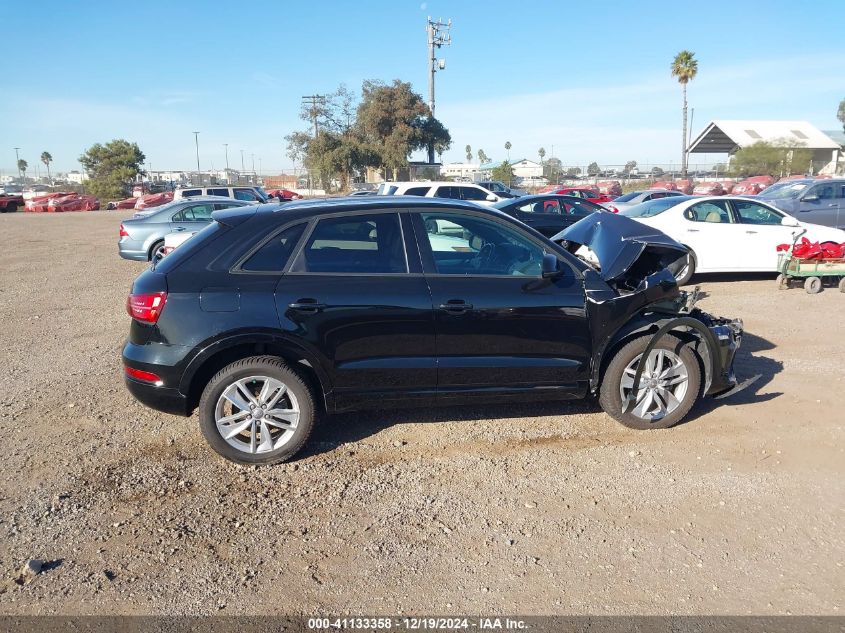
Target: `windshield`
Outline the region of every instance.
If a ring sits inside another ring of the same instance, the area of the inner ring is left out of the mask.
[[[809,183],[798,182],[793,183],[785,183],[779,186],[774,185],[761,192],[758,197],[769,199],[781,199],[796,198],[809,187]]]
[[[639,196],[643,192],[629,192],[631,193],[624,194],[614,199],[615,202],[627,202]]]
[[[262,202],[266,202],[270,199],[267,193],[264,189],[264,188],[260,186],[256,186],[255,189],[260,195],[263,198]]]
[[[648,201],[620,211],[619,213],[628,217],[638,218],[651,217],[655,216],[676,205],[685,200],[691,199],[689,196],[673,196],[671,197],[661,198]]]

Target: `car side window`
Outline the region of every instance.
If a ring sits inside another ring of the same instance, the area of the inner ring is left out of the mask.
[[[249,201],[259,201],[258,197],[254,191],[249,189],[234,189],[234,198],[238,200]]]
[[[212,204],[203,204],[199,205],[192,205],[184,210],[186,220],[199,221],[211,221],[211,215],[214,209]]]
[[[684,217],[688,220],[696,222],[718,223],[727,224],[731,223],[731,217],[727,207],[727,202],[723,201],[710,201],[695,204],[684,211]]]
[[[293,265],[292,272],[329,273],[352,273],[375,274],[407,273],[407,262],[398,213],[379,214],[326,218],[319,220]]]
[[[446,212],[420,213],[426,232],[427,241],[421,247],[430,249],[437,274],[473,276],[485,275],[506,276],[540,276],[544,251],[542,247],[506,224],[472,215]]]
[[[228,188],[215,188],[208,190],[208,195],[220,196],[225,197],[230,197]]]
[[[425,197],[431,187],[424,186],[426,187],[412,187],[406,190],[404,194],[405,195],[420,196]]]
[[[171,217],[171,221],[174,222],[182,222],[186,221],[186,217],[184,211],[184,209],[181,209],[181,210],[177,212]]]
[[[201,194],[201,190],[199,189],[194,189],[190,190],[185,190],[181,193],[183,197],[196,196]]]
[[[460,193],[456,187],[450,186],[439,186],[435,192],[434,197],[443,198],[456,199],[460,199]]]
[[[287,228],[274,236],[254,253],[240,266],[240,270],[258,272],[280,272],[284,269],[294,249],[298,243],[307,224],[301,223]]]
[[[782,221],[782,216],[771,210],[759,204],[753,202],[741,200],[736,200],[733,202],[741,223],[746,224],[769,225],[780,225]]]
[[[518,207],[518,211],[525,213],[548,214],[561,214],[561,206],[557,200],[542,200],[525,204]]]
[[[463,200],[474,201],[486,201],[488,194],[482,190],[474,187],[458,187],[462,195],[461,196]]]
[[[825,200],[834,198],[834,189],[833,185],[819,185],[810,193],[817,195],[820,200]]]

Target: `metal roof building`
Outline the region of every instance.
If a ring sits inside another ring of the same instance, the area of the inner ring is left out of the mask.
[[[744,147],[750,146],[757,142],[764,141],[772,143],[785,142],[807,148],[813,152],[813,163],[819,173],[834,172],[843,155],[842,145],[808,122],[804,121],[722,120],[713,120],[704,129],[691,143],[688,149],[688,153],[723,153],[732,154]]]

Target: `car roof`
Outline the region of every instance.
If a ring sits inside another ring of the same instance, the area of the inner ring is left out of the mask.
[[[243,201],[233,198],[225,196],[209,195],[197,195],[193,196],[186,196],[175,201],[176,203],[187,202],[205,201],[216,202],[224,202],[247,203],[250,201]]]
[[[467,185],[479,186],[478,183],[470,182],[439,181],[424,181],[420,182],[412,181],[398,181],[396,182],[386,182],[382,184],[390,186],[469,186]]]

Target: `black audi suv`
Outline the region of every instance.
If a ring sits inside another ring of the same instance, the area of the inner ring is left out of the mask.
[[[742,334],[741,321],[713,317],[694,307],[695,295],[679,290],[670,268],[686,255],[685,248],[655,230],[614,214],[594,213],[568,228],[553,242],[507,214],[461,201],[389,196],[314,200],[216,211],[209,225],[135,280],[126,304],[132,320],[123,358],[126,385],[138,400],[157,410],[188,416],[199,408],[199,427],[213,449],[228,459],[245,464],[277,463],[295,455],[305,444],[319,416],[363,408],[570,399],[596,395],[605,412],[633,428],[664,428],[680,422],[701,395],[723,393],[735,385],[731,365]],[[571,253],[583,245],[598,262],[592,265]]]

